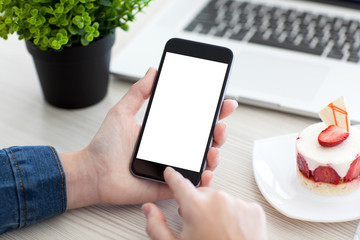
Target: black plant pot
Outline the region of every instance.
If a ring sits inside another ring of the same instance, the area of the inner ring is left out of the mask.
[[[44,96],[47,102],[57,107],[70,109],[90,106],[102,100],[105,96],[107,92],[109,79],[109,69],[111,49],[115,39],[114,35],[110,35],[91,43],[91,44],[85,47],[83,46],[65,48],[61,51],[43,51],[34,47],[32,42],[26,40],[26,45],[28,50],[33,57]]]

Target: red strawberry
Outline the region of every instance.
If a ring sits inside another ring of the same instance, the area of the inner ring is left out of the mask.
[[[299,153],[297,155],[297,164],[299,169],[303,174],[305,176],[308,178],[310,178],[311,174],[311,172],[308,167],[308,165],[306,161],[303,156]]]
[[[349,133],[344,129],[337,126],[331,125],[330,126],[321,132],[318,137],[318,141],[321,146],[328,147],[332,147],[337,145],[344,141],[349,135]]]
[[[351,164],[349,169],[345,177],[344,176],[344,181],[350,181],[356,178],[360,175],[360,156],[358,156]]]
[[[317,168],[316,168],[313,173],[315,182],[324,182],[334,184],[338,184],[341,180],[341,178],[333,168],[326,166],[321,166]]]

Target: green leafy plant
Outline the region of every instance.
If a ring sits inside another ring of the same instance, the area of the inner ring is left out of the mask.
[[[113,33],[117,27],[127,31],[129,27],[127,23],[133,21],[137,13],[141,12],[143,8],[147,6],[151,0],[32,0],[28,1],[20,0],[0,0],[0,37],[7,40],[9,34],[17,33],[20,39],[30,40],[42,50],[46,50],[51,49],[60,50],[64,47],[76,46],[81,45],[85,46],[92,42],[97,38],[101,38]]]

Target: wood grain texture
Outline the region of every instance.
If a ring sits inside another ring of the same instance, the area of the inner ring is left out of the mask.
[[[35,70],[30,56],[26,51],[24,42],[17,41],[16,37],[12,36],[8,41],[0,40],[0,140],[1,148],[16,145],[37,145],[41,144],[52,145],[60,152],[74,151],[85,147],[93,137],[109,110],[124,94],[131,84],[111,75],[109,91],[105,99],[100,103],[88,108],[79,110],[64,110],[55,108],[44,102]],[[265,210],[267,217],[269,239],[279,240],[300,239],[325,239],[329,240],[352,239],[356,227],[357,221],[338,223],[312,223],[288,218],[277,211],[265,200],[258,188],[254,178],[252,166],[252,149],[254,140],[267,137],[296,132],[319,120],[244,105],[240,105],[234,114],[225,120],[227,124],[228,140],[221,149],[220,164],[215,173],[211,187],[223,190],[243,199],[260,203]],[[0,236],[0,240],[23,239],[148,239],[145,230],[145,219],[141,211],[141,205],[129,206],[99,205],[70,211],[59,216],[48,219],[29,227],[9,232]],[[172,200],[165,200],[157,203],[164,212],[172,229],[179,234],[181,227],[181,219],[178,215],[176,202]],[[146,24],[146,17],[140,18],[130,33],[119,33],[113,51],[120,49],[122,44],[129,40],[142,24]],[[154,9],[145,9],[149,16],[166,1],[158,0],[153,3]],[[137,116],[141,121],[144,111],[144,107]]]

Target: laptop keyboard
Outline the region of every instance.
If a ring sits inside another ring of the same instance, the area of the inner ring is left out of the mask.
[[[210,0],[209,2],[186,27],[184,31],[196,32],[230,39],[297,51],[355,63],[359,62],[360,38],[360,22],[356,20],[337,18],[306,12],[244,1],[222,0]]]

